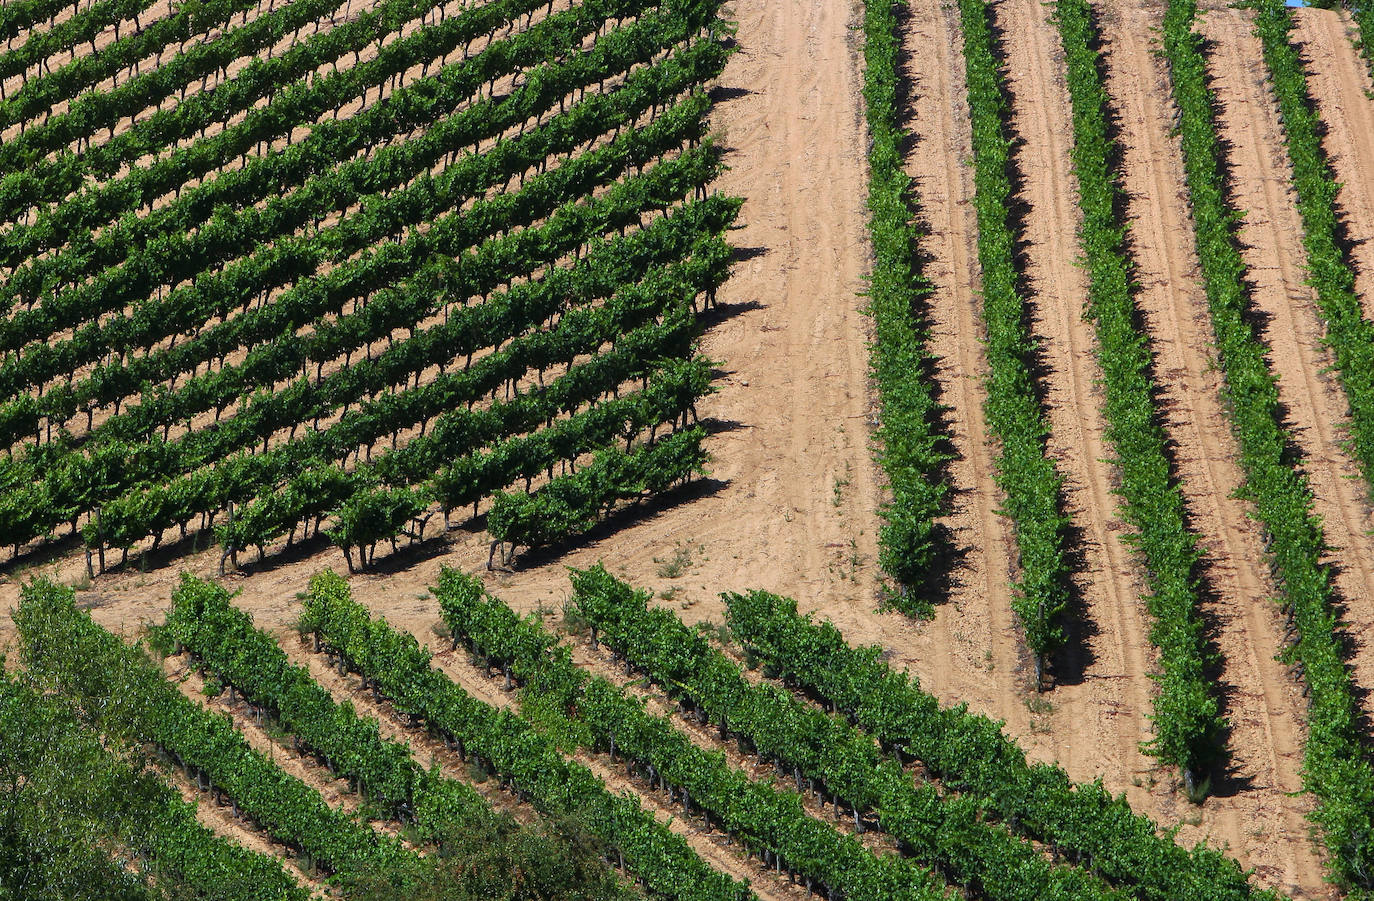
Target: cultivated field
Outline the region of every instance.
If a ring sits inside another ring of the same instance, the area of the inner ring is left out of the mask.
[[[937,4],[569,0],[58,3],[0,45],[0,610],[37,577],[72,587],[95,624],[130,642],[164,621],[164,652],[150,663],[34,587],[30,634],[0,622],[8,669],[40,672],[87,707],[87,726],[156,747],[155,766],[215,834],[285,862],[283,882],[346,895],[339,878],[413,865],[437,840],[406,806],[442,796],[444,817],[504,812],[533,825],[570,806],[591,810],[612,869],[652,896],[757,898],[1365,898],[1374,890],[1374,510],[1364,416],[1374,417],[1374,82],[1356,16],[1370,8],[1258,10],[1163,0],[947,0]],[[176,691],[128,690],[147,710],[94,714],[103,690],[73,659],[174,687],[192,708],[225,713],[248,744],[355,838],[309,850],[195,763],[156,724]],[[250,685],[280,657],[380,725],[371,741],[409,742],[402,804],[305,738],[273,685]],[[757,589],[794,599],[946,708],[985,714],[1034,764],[1011,763],[977,719],[928,712],[927,697],[872,666],[817,651],[782,609],[721,595]],[[893,499],[934,484],[930,542],[914,550],[893,538]],[[1320,153],[1306,158],[1295,107],[1284,107],[1282,43],[1300,52]],[[69,49],[69,40],[19,70],[19,50],[106,7],[117,10]],[[1100,80],[1101,159],[1096,208],[1083,85]],[[1171,855],[1168,839],[1140,838],[1108,795],[1186,847],[1202,842],[1225,854]],[[930,428],[929,453],[909,466],[882,428]],[[123,62],[91,63],[179,16],[193,20]],[[364,613],[412,635],[434,654],[432,678]],[[1214,105],[1189,103],[1186,53],[1200,50]],[[1205,243],[1227,208],[1239,267]],[[894,275],[884,248],[904,247],[926,287]],[[1171,515],[1185,540],[1166,546],[1137,540]],[[1172,757],[1149,745],[1173,715],[1184,750]],[[1143,347],[1145,382],[1103,368]],[[653,594],[650,613],[592,566]],[[1161,703],[1161,685],[1196,686],[1186,706]],[[645,813],[614,819],[611,796],[627,792]],[[921,561],[904,597],[890,561]],[[874,362],[901,342],[901,382]],[[241,42],[213,63],[185,49]],[[1220,169],[1198,163],[1215,128]]]

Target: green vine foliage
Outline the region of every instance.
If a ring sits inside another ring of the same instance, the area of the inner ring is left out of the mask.
[[[165,629],[171,639],[197,657],[207,669],[267,715],[311,752],[325,759],[335,774],[350,781],[369,802],[381,806],[434,849],[428,858],[433,867],[416,871],[406,896],[417,901],[466,901],[478,899],[533,901],[553,896],[584,901],[613,901],[632,897],[600,859],[604,849],[588,834],[575,812],[523,828],[509,815],[497,814],[471,786],[419,765],[407,744],[381,737],[376,719],[359,717],[350,702],[338,703],[303,667],[291,663],[272,635],[254,627],[251,616],[232,605],[230,592],[219,586],[183,573]],[[350,874],[345,881],[346,896],[352,901],[395,896],[396,886],[385,869]]]
[[[871,818],[909,854],[948,876],[951,881],[996,901],[1056,899],[1123,899],[1132,895],[1109,888],[1085,869],[1049,863],[1025,838],[983,819],[987,814],[973,796],[941,795],[930,781],[910,779],[899,756],[880,749],[869,736],[844,719],[807,704],[777,685],[749,683],[740,667],[711,645],[703,632],[689,628],[670,611],[649,605],[652,593],[633,589],[598,566],[571,574],[574,590],[569,606],[590,625],[596,638],[703,719],[718,724],[723,735],[732,735],[764,760],[771,759],[784,774],[790,769],[800,791],[805,781],[824,798],[828,795],[850,805],[856,830],[862,834]],[[476,603],[469,595],[448,602],[440,595],[446,619],[455,632],[471,618]]]
[[[1000,723],[969,712],[965,706],[944,707],[908,673],[891,670],[880,646],[851,647],[833,624],[798,614],[796,601],[761,591],[723,594],[732,635],[767,673],[850,720],[886,749],[916,760],[944,786],[973,799],[1017,832],[1091,863],[1095,873],[1149,901],[1185,898],[1216,901],[1258,898],[1276,901],[1278,895],[1253,888],[1236,861],[1205,845],[1184,849],[1152,821],[1131,811],[1123,796],[1113,796],[1099,783],[1073,783],[1059,767],[1028,761],[1023,750],[1003,733]]]
[[[471,786],[418,765],[406,744],[381,738],[376,720],[359,717],[349,702],[337,703],[303,668],[290,664],[275,640],[230,603],[230,593],[215,584],[184,575],[168,623],[154,637],[192,649],[206,669],[242,694],[256,714],[269,717],[369,800],[403,821],[408,841],[424,843],[431,853],[421,857],[360,819],[325,804],[318,793],[281,771],[270,757],[251,750],[226,718],[187,699],[142,652],[102,629],[74,607],[71,589],[40,581],[25,586],[17,619],[23,638],[22,656],[36,687],[67,692],[77,711],[105,734],[88,732],[52,693],[36,699],[0,675],[0,767],[26,789],[14,810],[0,791],[0,812],[14,812],[6,821],[40,825],[23,850],[45,852],[45,859],[14,859],[0,842],[0,898],[162,899],[200,897],[252,901],[299,901],[312,896],[283,871],[280,860],[238,848],[196,822],[195,808],[152,772],[136,770],[114,749],[153,743],[194,782],[218,795],[299,856],[302,866],[329,876],[330,893],[354,901],[401,897],[425,901],[542,901],[552,896],[577,901],[623,901],[636,896],[604,865],[609,851],[589,829],[586,816],[603,810],[572,804],[532,827],[493,811]],[[44,866],[37,875],[67,892],[6,894],[13,863]],[[700,863],[688,882],[702,891],[657,893],[663,898],[739,899],[738,894],[711,894],[712,879]],[[73,853],[53,854],[53,841],[80,835]],[[141,892],[139,876],[152,876],[152,892]],[[669,873],[673,857],[667,852],[656,861]],[[648,817],[644,828],[673,836]],[[110,866],[110,852],[133,869]],[[653,873],[645,884],[667,885]]]
[[[628,794],[614,794],[586,767],[563,756],[553,738],[536,729],[531,721],[507,709],[498,709],[477,700],[431,664],[431,655],[407,632],[397,630],[352,599],[347,581],[330,570],[312,578],[302,622],[342,664],[369,679],[399,713],[415,717],[451,742],[461,756],[482,761],[511,788],[548,818],[575,814],[652,896],[685,901],[749,901],[755,897],[746,885],[708,867],[681,836],[658,821]],[[440,573],[441,591],[454,581],[453,576]]]
[[[906,137],[897,108],[901,46],[897,15],[902,0],[869,0],[865,3],[864,96],[869,132],[869,229],[874,257],[869,293],[875,338],[871,351],[871,366],[881,399],[880,456],[893,497],[882,509],[879,564],[900,587],[894,604],[911,615],[929,615],[933,607],[919,592],[926,586],[940,550],[936,521],[947,507],[949,487],[940,470],[951,457],[937,428],[940,407],[934,397],[933,358],[928,348],[929,336],[919,308],[932,288],[917,271],[919,229],[911,218],[912,184],[905,172],[901,147]]]
[[[274,858],[247,850],[219,836],[197,821],[194,804],[188,803],[127,745],[105,739],[81,723],[79,711],[62,698],[44,692],[24,675],[0,675],[0,822],[4,823],[4,840],[0,842],[0,899],[39,901],[150,901],[182,897],[211,897],[234,901],[305,901],[309,896]]]
[[[1369,0],[1344,0],[1345,7],[1349,9],[1359,31],[1358,49],[1365,59],[1370,68],[1371,75],[1374,76],[1374,3]]]
[[[605,752],[647,775],[651,783],[670,792],[670,802],[681,799],[684,816],[695,813],[728,832],[768,863],[806,884],[811,891],[858,901],[889,899],[935,901],[948,897],[945,885],[931,870],[906,856],[876,855],[854,835],[841,833],[805,811],[800,794],[787,787],[752,779],[719,751],[702,749],[666,718],[646,712],[643,702],[602,677],[594,676],[573,665],[569,651],[534,618],[522,618],[500,601],[485,594],[477,578],[444,568],[434,591],[456,644],[461,643],[489,666],[496,666],[522,685],[522,707],[534,707],[585,750]]]
[[[334,27],[304,36],[281,55],[256,58],[221,84],[142,118],[134,114],[266,38],[298,32],[320,0],[298,0],[179,50],[163,66],[87,96],[0,146],[0,216],[22,219],[0,237],[0,255],[13,270],[0,303],[0,441],[12,450],[0,464],[0,543],[15,548],[50,540],[63,525],[84,536],[94,572],[110,550],[156,549],[169,529],[218,536],[225,564],[282,539],[326,535],[363,566],[382,542],[421,538],[433,514],[474,506],[517,484],[611,451],[624,438],[653,444],[660,430],[687,429],[709,380],[668,397],[684,363],[706,372],[694,349],[698,313],[729,274],[731,251],[724,238],[740,202],[706,192],[723,166],[707,133],[708,83],[730,55],[717,0],[586,0],[556,11],[544,0],[495,0],[448,14],[428,0],[386,0]],[[228,19],[242,0],[215,0],[176,12],[176,21]],[[512,531],[511,542],[568,533],[550,520]],[[100,131],[131,116],[136,122],[105,142],[91,142]],[[383,98],[383,87],[417,66],[421,75]],[[635,379],[646,391],[620,404],[620,384]],[[7,6],[3,25],[43,9]],[[638,425],[635,435],[615,433],[612,413]],[[91,144],[81,154],[47,154],[73,142]],[[83,413],[87,432],[76,439],[66,429]],[[563,526],[595,523],[597,516],[563,516]],[[511,90],[493,95],[492,85],[513,75]],[[269,155],[253,151],[276,140],[287,146]],[[629,478],[616,497],[639,499]],[[17,93],[0,107],[19,116]],[[387,40],[417,18],[426,25]],[[656,472],[645,485],[674,485]],[[213,412],[214,427],[192,426]]]
[[[76,608],[72,589],[39,580],[24,587],[14,618],[21,638],[21,660],[41,686],[68,695],[91,719],[94,726],[115,739],[155,745],[167,753],[195,782],[223,793],[267,835],[295,849],[331,875],[387,871],[399,878],[421,865],[421,858],[395,838],[381,835],[343,811],[329,806],[315,790],[282,770],[271,757],[253,748],[225,717],[197,704],[164,678],[162,670],[141,648],[129,646],[94,622],[88,613]]]
[[[1277,99],[1303,228],[1309,280],[1317,295],[1317,307],[1326,325],[1325,341],[1335,356],[1334,371],[1346,394],[1349,407],[1350,448],[1369,484],[1374,487],[1374,323],[1365,317],[1356,289],[1353,264],[1340,242],[1341,219],[1336,207],[1339,189],[1323,145],[1321,120],[1308,88],[1305,63],[1290,37],[1294,24],[1291,10],[1278,0],[1253,0],[1256,32],[1261,39],[1270,86]]]

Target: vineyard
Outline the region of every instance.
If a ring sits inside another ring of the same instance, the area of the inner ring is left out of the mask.
[[[707,193],[719,156],[704,134],[704,83],[718,73],[725,54],[710,6],[652,9],[626,4],[488,4],[462,11],[405,3],[385,6],[303,41],[292,3],[260,12],[292,45],[282,56],[254,61],[211,91],[150,115],[144,82],[182,70],[184,48],[153,73],[113,73],[110,108],[90,113],[81,105],[26,128],[7,144],[12,175],[6,332],[7,438],[3,540],[17,553],[70,527],[105,570],[108,550],[156,549],[169,529],[193,543],[211,536],[234,565],[241,551],[322,533],[362,565],[372,562],[378,542],[421,538],[435,506],[446,515],[491,498],[491,533],[511,545],[543,544],[584,530],[616,502],[691,478],[703,461],[688,415],[709,382],[691,348],[695,316],[725,275],[728,249],[720,237],[738,206]],[[95,168],[82,145],[105,126],[122,146]],[[634,438],[666,424],[677,440],[635,451]],[[541,475],[546,484],[520,502],[498,492]],[[370,48],[375,58],[335,73],[340,56]],[[233,4],[220,5],[221,39],[233,42]],[[50,76],[27,80],[12,105]],[[581,476],[577,458],[603,450]],[[637,381],[641,390],[621,399],[619,386]],[[417,64],[420,77],[397,84]]]
[[[0,899],[683,899],[687,901],[1339,901],[1374,898],[1374,3],[1192,0],[853,0],[11,0],[0,14],[0,630]]]

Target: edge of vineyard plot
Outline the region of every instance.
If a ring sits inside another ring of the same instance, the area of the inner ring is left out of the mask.
[[[390,706],[359,687],[355,681],[334,669],[323,655],[312,653],[294,629],[272,635],[293,665],[305,667],[313,679],[339,703],[350,702],[360,717],[376,719],[382,739],[410,745],[412,759],[423,768],[438,764],[443,775],[471,785],[493,809],[513,816],[526,825],[538,819],[533,807],[519,801],[493,777],[476,778],[477,770],[423,730],[410,727]],[[294,738],[288,731],[279,736],[255,722],[251,705],[241,696],[230,702],[227,688],[207,701],[203,694],[204,678],[197,672],[202,663],[190,654],[168,658],[163,667],[172,681],[182,681],[183,692],[208,708],[232,717],[236,728],[259,750],[270,747],[277,764],[321,793],[329,805],[355,811],[363,804],[358,795],[350,791],[345,778],[332,776],[308,750],[293,749]],[[392,835],[400,834],[398,823],[383,818],[372,821],[374,828]],[[200,793],[203,807],[213,805],[209,795]],[[255,827],[244,821],[245,830],[260,836]]]

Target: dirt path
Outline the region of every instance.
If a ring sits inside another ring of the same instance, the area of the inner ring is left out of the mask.
[[[1263,87],[1260,43],[1239,11],[1217,12],[1208,16],[1208,33],[1221,39],[1213,55],[1212,69],[1222,107],[1223,136],[1231,141],[1235,204],[1248,212],[1241,235],[1254,288],[1252,295],[1256,310],[1267,323],[1261,335],[1271,349],[1270,362],[1279,377],[1279,395],[1288,412],[1292,440],[1300,454],[1314,495],[1313,510],[1323,521],[1336,594],[1346,605],[1347,632],[1358,650],[1353,662],[1357,684],[1374,686],[1374,649],[1366,636],[1374,621],[1374,540],[1368,488],[1353,460],[1339,445],[1345,438],[1346,400],[1336,377],[1322,371],[1334,361],[1322,343],[1323,329],[1312,290],[1307,285],[1300,223],[1290,182],[1290,168],[1282,146],[1277,107]]]
[[[1149,34],[1158,14],[1148,3],[1116,4],[1102,21],[1109,90],[1120,115],[1123,168],[1139,290],[1135,298],[1152,336],[1166,427],[1176,443],[1175,459],[1190,517],[1208,556],[1202,573],[1210,596],[1204,608],[1215,624],[1215,639],[1223,660],[1221,680],[1234,730],[1230,742],[1234,783],[1217,783],[1217,793],[1198,811],[1180,799],[1168,783],[1129,792],[1131,802],[1168,822],[1189,821],[1180,834],[1185,843],[1204,837],[1228,844],[1265,884],[1293,887],[1312,897],[1324,897],[1320,863],[1306,834],[1305,816],[1311,802],[1285,796],[1299,790],[1304,708],[1295,683],[1275,658],[1282,627],[1257,525],[1247,515],[1247,506],[1232,495],[1242,481],[1237,449],[1220,403],[1221,377],[1212,357],[1212,342],[1187,209],[1181,151],[1170,129],[1173,113],[1164,63],[1153,55],[1156,44]]]

